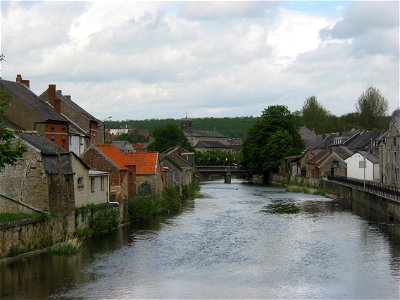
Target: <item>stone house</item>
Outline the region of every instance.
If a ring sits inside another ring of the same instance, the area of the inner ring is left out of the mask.
[[[126,154],[122,152],[113,144],[106,144],[102,145],[92,145],[83,153],[82,158],[85,163],[93,170],[106,172],[109,173],[109,180],[110,196],[118,200],[121,199],[128,199],[134,197],[136,193],[136,165],[127,158]]]
[[[332,175],[345,176],[347,175],[347,166],[345,161],[337,154],[330,149],[323,149],[310,159],[306,164],[306,178],[318,179]]]
[[[162,169],[166,171],[166,186],[171,187],[178,186],[180,193],[182,193],[183,188],[188,185],[192,183],[193,179],[193,166],[189,162],[179,155],[174,153],[170,154],[160,154],[160,165]]]
[[[400,109],[398,109],[393,112],[390,123],[388,131],[384,140],[380,145],[379,151],[380,155],[379,159],[380,169],[380,181],[385,184],[397,187],[400,187]]]
[[[159,161],[159,156],[158,152],[138,152],[134,153],[127,153],[123,154],[127,157],[129,163],[136,166],[136,194],[149,193],[158,194],[162,192],[163,189],[162,172]]]
[[[229,142],[228,137],[216,131],[194,130],[192,128],[192,120],[188,118],[183,118],[185,119],[181,119],[181,127],[184,133],[188,140],[195,149],[200,152],[220,150],[222,151],[233,152]]]
[[[370,152],[363,151],[359,151],[348,158],[344,161],[347,163],[347,177],[363,180],[375,181],[379,181],[379,160],[378,156]]]
[[[108,185],[108,174],[92,174],[88,167],[77,155],[72,152],[67,152],[54,143],[48,140],[36,132],[22,132],[17,134],[17,138],[26,146],[27,150],[17,165],[7,165],[4,169],[0,171],[0,203],[1,211],[10,211],[19,212],[33,210],[56,212],[65,211],[78,207],[92,203],[99,204],[108,202],[108,189],[103,190],[99,187],[92,190],[89,189],[91,181],[96,180]],[[93,193],[97,197],[90,197]]]
[[[56,90],[56,85],[52,84],[49,84],[48,89],[39,96],[42,100],[50,105],[57,112],[66,117],[75,128],[75,131],[80,131],[79,139],[76,139],[77,135],[71,136],[70,141],[71,147],[79,157],[91,144],[104,144],[105,135],[104,128],[100,121],[72,100],[70,95],[63,95],[61,90]]]
[[[69,120],[58,113],[49,105],[43,101],[29,89],[29,81],[22,79],[21,75],[17,75],[16,82],[0,79],[0,93],[4,93],[11,96],[11,101],[7,104],[4,115],[16,128],[28,131],[36,131],[58,145],[62,148],[67,151],[69,150]]]

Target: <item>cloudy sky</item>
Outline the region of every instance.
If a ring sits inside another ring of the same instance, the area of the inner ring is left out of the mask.
[[[1,67],[2,79],[15,80],[16,73],[31,81],[31,90],[40,95],[51,82],[65,93],[71,95],[73,100],[101,120],[111,115],[113,120],[138,119],[195,117],[258,116],[268,105],[283,104],[293,111],[301,109],[305,99],[313,94],[333,114],[339,115],[355,111],[355,103],[360,94],[370,86],[378,87],[388,100],[391,112],[399,106],[399,1],[379,2],[364,1],[206,2],[172,2],[94,1],[88,2],[60,1],[1,1],[1,51],[6,58]]]

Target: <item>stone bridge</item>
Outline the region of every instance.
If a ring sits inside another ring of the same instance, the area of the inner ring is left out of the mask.
[[[240,175],[246,178],[248,178],[249,174],[249,171],[240,167],[236,166],[215,166],[199,165],[197,166],[196,167],[196,173],[199,175],[219,175],[224,177],[225,181],[225,183],[231,183],[232,174],[233,175]]]

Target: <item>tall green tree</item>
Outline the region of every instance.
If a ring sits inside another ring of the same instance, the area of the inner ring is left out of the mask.
[[[302,120],[304,125],[310,129],[314,129],[317,133],[321,133],[326,132],[328,125],[327,127],[328,116],[330,115],[328,111],[320,104],[315,96],[311,96],[305,100],[304,104],[301,111]]]
[[[381,93],[380,90],[374,87],[370,87],[361,94],[357,101],[356,106],[357,111],[359,114],[359,123],[363,128],[367,129],[382,128],[386,124],[385,120],[388,110],[388,102]]]
[[[263,174],[269,171],[277,170],[281,162],[282,158],[292,155],[298,155],[304,148],[304,144],[301,137],[298,132],[300,124],[297,116],[289,111],[286,106],[277,105],[267,107],[263,112],[262,115],[249,130],[242,148],[243,164],[254,174]]]
[[[11,100],[11,95],[5,91],[5,89],[0,85],[0,171],[8,164],[12,165],[16,164],[26,150],[25,146],[20,143],[15,137],[14,132],[7,127],[7,121],[4,115],[5,110],[7,106]],[[2,53],[0,56],[0,61],[4,61],[4,56]]]
[[[153,138],[156,140],[148,146],[148,150],[152,151],[156,151],[163,152],[169,148],[177,145],[181,146],[189,151],[194,151],[194,150],[181,128],[175,123],[168,123],[161,127],[156,128],[153,132]]]

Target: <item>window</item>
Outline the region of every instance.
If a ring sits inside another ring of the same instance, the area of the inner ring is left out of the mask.
[[[77,180],[77,184],[78,188],[83,188],[84,184],[83,183],[83,177],[78,177]]]
[[[95,191],[95,178],[91,178],[91,193],[94,193]]]
[[[398,153],[394,152],[394,163],[398,162],[397,161],[397,154]]]
[[[393,141],[393,145],[396,146],[397,144],[396,138],[394,138]]]

